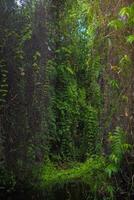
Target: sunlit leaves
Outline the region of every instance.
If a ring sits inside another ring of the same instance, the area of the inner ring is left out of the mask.
[[[119,15],[122,17],[127,17],[128,19],[133,21],[134,19],[134,4],[131,5],[127,7],[124,7],[120,10]]]
[[[110,21],[108,25],[116,30],[121,29],[122,28],[124,24],[121,20],[117,19]]]
[[[130,65],[131,64],[131,60],[129,56],[125,54],[121,59],[119,63],[122,65]]]
[[[106,168],[105,170],[109,177],[110,179],[112,175],[112,174],[117,172],[118,170],[116,166],[112,163],[110,163]]]
[[[131,7],[124,7],[120,10],[119,15],[123,17],[124,16],[125,16],[129,17],[131,13]]]
[[[66,69],[71,75],[74,75],[74,72],[71,67],[68,66]]]
[[[127,42],[131,44],[134,42],[134,35],[129,35],[127,38]]]

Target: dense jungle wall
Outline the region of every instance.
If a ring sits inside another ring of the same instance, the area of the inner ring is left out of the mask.
[[[134,51],[133,40],[134,8],[133,1],[113,1],[67,0],[63,1],[51,0],[41,0],[37,1],[31,0],[20,1],[19,5],[15,0],[2,0],[0,3],[0,45],[0,181],[1,191],[11,192],[16,191],[15,188],[30,188],[30,193],[33,189],[38,191],[38,195],[31,193],[29,199],[33,195],[38,199],[58,199],[60,195],[64,199],[70,199],[74,200],[85,199],[133,199],[133,177],[134,109],[134,90],[133,65],[134,61],[133,57]]]

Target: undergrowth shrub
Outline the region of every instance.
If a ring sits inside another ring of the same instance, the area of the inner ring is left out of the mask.
[[[41,179],[42,179],[41,183],[41,187],[51,188],[55,185],[57,185],[62,188],[64,184],[71,183],[72,181],[77,183],[79,181],[84,183],[88,185],[90,190],[92,191],[95,196],[99,195],[103,196],[103,200],[109,197],[110,199],[114,199],[114,195],[116,192],[116,188],[114,187],[114,183],[112,179],[114,175],[120,171],[120,166],[124,155],[131,147],[130,145],[126,143],[126,134],[121,128],[117,127],[114,132],[109,134],[109,140],[111,144],[111,152],[110,154],[106,156],[98,155],[92,155],[83,163],[75,163],[74,162],[73,167],[65,169],[56,167],[53,163],[49,160],[45,163],[44,164],[41,171],[42,171]]]

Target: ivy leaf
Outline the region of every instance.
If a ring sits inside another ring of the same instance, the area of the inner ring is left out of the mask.
[[[134,42],[134,35],[129,35],[127,38],[127,42],[131,44]]]
[[[110,79],[109,84],[113,89],[119,89],[119,84],[117,80],[111,80]]]
[[[74,71],[69,67],[66,68],[68,72],[72,75],[74,74]]]
[[[131,60],[129,56],[128,55],[124,55],[121,59],[119,63],[122,65],[127,65],[127,67],[130,63],[131,65]]]
[[[114,20],[113,20],[107,25],[117,30],[122,28],[124,24],[123,23],[121,20],[116,19]]]
[[[130,15],[131,9],[128,7],[123,7],[120,11],[119,15],[123,17],[124,16],[125,16],[129,17]]]
[[[118,170],[117,166],[116,165],[111,163],[111,164],[108,165],[105,170],[109,177],[111,177],[114,172],[115,174]]]

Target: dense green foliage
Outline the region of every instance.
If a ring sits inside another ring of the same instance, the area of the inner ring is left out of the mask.
[[[109,196],[112,200],[117,190],[114,185],[112,185],[111,179],[113,175],[117,173],[120,169],[122,158],[125,152],[129,150],[131,146],[125,143],[125,136],[123,131],[118,127],[117,127],[114,133],[110,133],[109,139],[111,142],[111,151],[110,155],[106,157],[101,155],[98,156],[94,155],[90,156],[90,158],[83,164],[79,163],[75,163],[73,167],[69,169],[59,169],[59,170],[54,167],[50,161],[47,161],[44,166],[42,170],[43,172],[42,186],[48,187],[52,187],[54,185],[58,184],[61,186],[66,183],[74,181],[81,181],[89,185],[90,191],[94,193],[94,198],[98,194],[102,194],[104,198]]]
[[[134,140],[133,136],[134,128],[134,98],[133,91],[134,87],[133,70],[133,48],[134,36],[133,32],[134,16],[134,5],[126,1],[117,2],[83,0],[48,1],[28,0],[21,1],[9,0],[2,0],[0,3],[0,45],[0,185],[5,191],[9,192],[19,188],[23,188],[31,187],[37,190],[45,191],[45,195],[48,193],[47,199],[51,200],[58,198],[54,196],[55,190],[61,193],[62,189],[68,196],[62,199],[78,200],[81,199],[133,199],[133,148]],[[80,189],[84,187],[84,194],[73,199],[73,193],[78,193],[74,189],[72,183]]]
[[[98,83],[98,78],[101,67],[100,59],[98,55],[96,55],[96,61],[91,57],[93,45],[89,39],[92,36],[95,41],[95,34],[96,28],[91,22],[92,30],[91,34],[88,29],[89,27],[88,20],[92,21],[93,20],[89,14],[89,10],[87,8],[87,4],[82,4],[82,9],[79,1],[78,5],[75,1],[66,5],[66,9],[64,12],[61,10],[62,19],[58,16],[59,23],[60,35],[58,39],[58,47],[55,51],[56,57],[52,64],[55,70],[55,78],[56,82],[54,86],[55,94],[53,105],[54,108],[56,128],[55,133],[55,141],[53,141],[52,146],[56,144],[56,148],[52,147],[53,155],[58,156],[57,159],[62,161],[70,159],[73,160],[83,160],[86,154],[92,154],[96,152],[96,142],[99,135],[99,127],[98,120],[100,109],[101,102],[101,98],[100,91]]]

